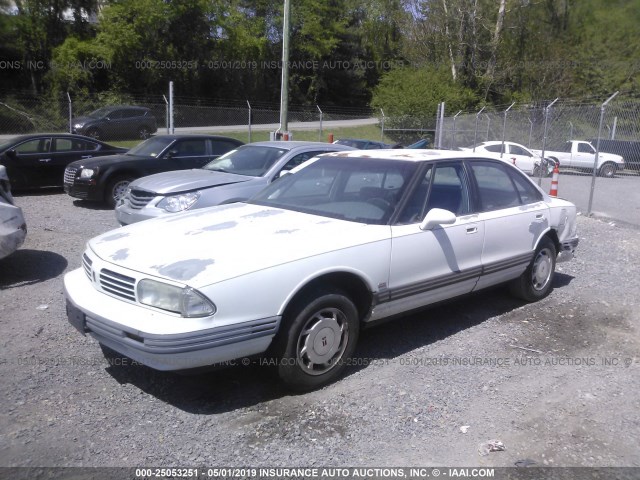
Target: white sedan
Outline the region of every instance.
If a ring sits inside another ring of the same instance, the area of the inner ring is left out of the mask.
[[[333,153],[310,161],[294,174],[280,178],[248,202],[213,207],[142,222],[103,234],[89,241],[80,268],[65,275],[64,285],[69,323],[110,349],[158,370],[184,370],[243,358],[266,355],[286,384],[301,391],[316,388],[336,379],[355,350],[361,326],[506,281],[514,294],[527,301],[542,299],[551,291],[556,262],[571,259],[578,243],[575,206],[567,201],[549,197],[518,169],[504,162],[453,151],[377,150]]]
[[[539,167],[541,163],[544,165],[543,176],[548,176],[552,173],[555,163],[546,159],[542,163],[540,156],[521,144],[505,141],[503,146],[503,141],[487,141],[475,145],[475,153],[484,156],[488,156],[505,161],[514,165],[526,173],[535,177],[539,176]],[[474,147],[461,148],[462,151],[473,151]]]

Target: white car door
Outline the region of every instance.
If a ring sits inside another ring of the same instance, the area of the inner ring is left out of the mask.
[[[419,184],[412,193],[395,224],[391,226],[392,250],[388,288],[381,291],[372,319],[412,309],[471,291],[475,286],[481,271],[481,255],[484,236],[484,226],[478,215],[470,214],[469,182],[462,161],[454,161],[428,167]],[[457,217],[454,224],[437,226],[428,230],[420,230],[420,222],[431,208],[439,208],[453,212]]]
[[[549,228],[549,209],[543,201],[542,194],[520,173],[496,162],[486,161],[475,161],[470,163],[477,187],[478,219],[484,223],[484,246],[482,252],[482,275],[479,280],[476,289],[503,282],[519,276],[526,268],[530,262],[539,238]]]
[[[585,142],[577,143],[577,151],[572,155],[572,159],[571,166],[579,168],[593,168],[595,157],[595,151],[591,145]]]
[[[512,144],[508,144],[508,157],[513,161],[511,162],[521,170],[529,174],[532,174],[534,169],[536,159],[532,153],[517,145]]]

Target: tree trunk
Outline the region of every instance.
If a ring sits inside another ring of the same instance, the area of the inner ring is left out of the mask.
[[[445,29],[445,33],[448,49],[449,58],[451,65],[451,69],[452,77],[454,81],[457,79],[457,69],[455,63],[455,58],[454,58],[449,27],[448,9],[447,8],[446,0],[442,0],[445,15],[444,18]]]
[[[485,75],[487,83],[485,93],[485,99],[487,98],[489,90],[494,80],[495,68],[497,60],[497,52],[503,28],[506,9],[506,0],[500,0],[500,3],[493,38],[491,44],[491,55]]]

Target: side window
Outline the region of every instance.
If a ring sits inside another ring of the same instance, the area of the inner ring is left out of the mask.
[[[423,219],[424,215],[426,201],[432,174],[433,168],[429,167],[425,174],[422,178],[420,182],[410,195],[403,210],[399,215],[397,223],[402,224],[418,223]]]
[[[514,171],[511,171],[510,174],[518,192],[522,204],[528,204],[535,203],[542,200],[542,194],[522,175],[518,172]]]
[[[55,138],[54,141],[54,152],[66,152],[76,150],[71,139],[63,138]]]
[[[313,157],[321,154],[326,152],[322,151],[313,151],[311,152],[305,152],[297,155],[293,157],[282,167],[281,171],[287,171],[292,169],[303,163]]]
[[[433,208],[439,208],[453,212],[458,216],[469,212],[468,204],[469,206],[464,169],[460,163],[455,165],[446,165],[436,166],[435,172],[427,204],[426,213]]]
[[[202,156],[206,155],[206,145],[204,139],[194,139],[190,140],[184,140],[176,143],[176,145],[170,150],[176,150],[177,152],[175,156],[179,157],[183,157]]]
[[[123,118],[123,115],[124,111],[120,110],[115,110],[106,115],[112,120],[119,120]]]
[[[519,155],[531,157],[532,155],[521,147],[513,145],[510,145],[510,153],[517,155]]]
[[[578,146],[578,152],[583,153],[594,153],[594,152],[590,145],[589,145],[585,143],[579,143]]]
[[[74,140],[74,149],[84,151],[93,151],[98,150],[99,146],[99,144],[90,141],[80,140]]]
[[[489,211],[518,206],[520,202],[519,194],[506,170],[501,165],[485,162],[472,162],[471,167],[477,183],[480,203],[480,211]]]
[[[51,138],[45,138],[43,139],[36,139],[25,142],[17,146],[14,150],[19,154],[23,154],[46,153],[50,151]]]
[[[220,141],[216,140],[212,140],[210,143],[211,147],[212,155],[217,156],[222,155],[227,152],[237,148],[237,145],[227,141],[221,140]]]
[[[494,145],[490,145],[485,147],[486,150],[490,152],[499,153],[503,152],[502,145],[503,144],[496,144]]]

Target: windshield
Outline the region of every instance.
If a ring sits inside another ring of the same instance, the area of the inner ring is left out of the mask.
[[[157,157],[169,145],[174,141],[174,138],[160,137],[152,137],[141,143],[135,147],[128,151],[126,155]]]
[[[103,118],[108,115],[111,111],[111,109],[107,107],[102,107],[88,114],[87,116],[91,118],[98,119]]]
[[[394,212],[405,190],[418,166],[415,162],[366,158],[332,157],[321,157],[312,163],[293,174],[282,177],[257,194],[249,203],[275,207],[328,217],[369,224],[386,224]]]
[[[367,145],[368,141],[363,140],[351,139],[340,139],[334,143],[344,145],[359,149],[363,149]]]
[[[204,166],[203,169],[256,177],[263,176],[283,155],[290,150],[286,149],[266,146],[249,145],[245,145],[229,152]]]

